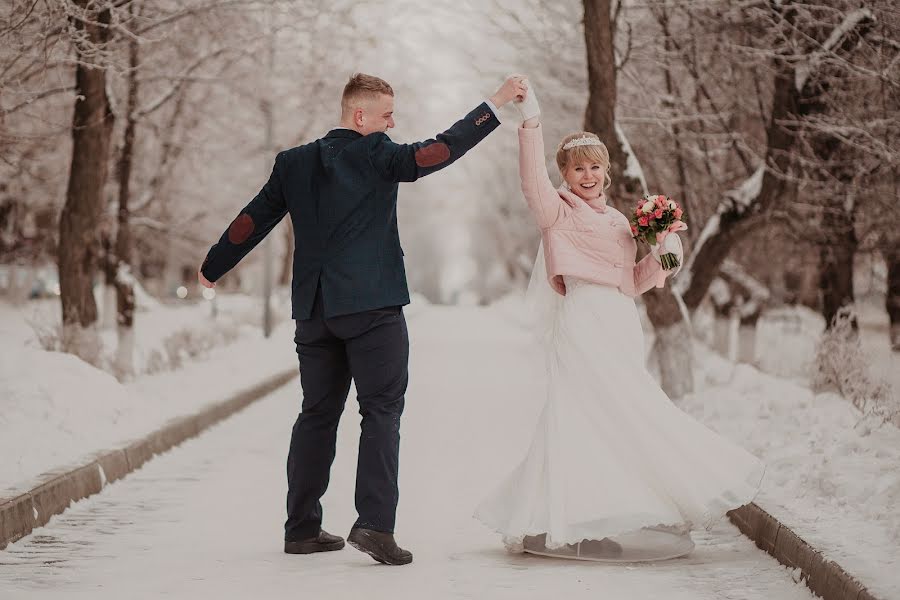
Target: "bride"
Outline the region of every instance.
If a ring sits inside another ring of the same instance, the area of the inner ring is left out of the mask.
[[[556,153],[556,162],[565,184],[554,189],[546,169],[540,114],[532,89],[517,105],[524,121],[518,130],[521,188],[543,238],[527,296],[537,314],[547,370],[546,402],[528,452],[520,464],[476,510],[476,517],[501,535],[508,549],[573,558],[621,561],[658,560],[683,555],[693,548],[689,530],[709,527],[729,510],[750,502],[757,493],[765,467],[752,455],[703,426],[676,407],[644,368],[643,334],[633,298],[656,286],[662,287],[669,273],[659,265],[658,247],[636,264],[636,246],[626,217],[608,204],[603,190],[610,185],[608,150],[595,134],[583,132],[564,137]],[[682,246],[676,234],[669,234],[665,245],[680,255]]]

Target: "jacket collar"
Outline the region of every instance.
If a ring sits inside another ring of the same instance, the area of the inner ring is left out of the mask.
[[[607,210],[607,198],[605,194],[601,194],[601,196],[595,200],[587,201],[576,195],[571,189],[565,181],[558,189],[559,194],[565,197],[570,205],[575,206],[583,204],[590,208],[597,213],[605,213]]]
[[[349,129],[345,128],[335,128],[330,131],[326,134],[325,138],[342,138],[355,139],[361,137],[363,137],[362,134],[354,130]]]

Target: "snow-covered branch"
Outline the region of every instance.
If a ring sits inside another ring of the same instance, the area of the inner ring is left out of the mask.
[[[167,16],[154,22],[149,24],[137,31],[137,35],[142,36],[159,27],[170,24],[185,18],[198,16],[219,9],[234,6],[241,6],[246,4],[246,0],[221,0],[216,2],[211,2],[205,5],[187,8]]]
[[[181,72],[183,73],[174,78],[178,82],[168,90],[139,110],[137,114],[138,118],[142,118],[155,111],[161,107],[179,92],[186,82],[197,80],[190,75],[204,63],[232,49],[229,47],[222,47],[210,53],[200,57]],[[217,79],[213,78],[209,81],[214,81]]]
[[[615,126],[617,136],[624,152],[626,156],[626,166],[623,175],[634,179],[640,182],[644,194],[649,193],[647,181],[640,163],[633,151],[629,143],[625,134],[620,125],[617,122]]]
[[[762,165],[738,187],[725,193],[724,197],[717,210],[707,221],[692,248],[692,252],[678,278],[674,281],[673,286],[679,294],[684,294],[690,286],[695,257],[699,254],[701,249],[708,240],[719,233],[722,216],[728,213],[739,215],[745,214],[758,200],[762,188],[763,178],[766,171],[766,166]]]
[[[0,108],[0,114],[9,115],[29,106],[42,99],[53,95],[75,91],[75,86],[64,86],[51,89],[45,90],[30,97],[26,100],[8,109],[4,109]]]
[[[832,32],[820,48],[810,53],[805,60],[795,66],[795,87],[798,92],[802,91],[811,76],[815,76],[824,58],[832,53],[845,37],[862,23],[875,20],[873,14],[868,8],[861,8],[847,14],[842,22]]]
[[[748,292],[753,300],[760,303],[766,301],[771,297],[771,293],[768,287],[756,278],[751,275],[743,266],[731,259],[725,259],[721,265],[720,272],[728,278],[738,284]]]

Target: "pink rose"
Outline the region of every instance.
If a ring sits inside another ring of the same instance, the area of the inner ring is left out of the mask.
[[[682,209],[679,207],[680,208],[676,208],[675,211],[674,215],[676,219],[680,219],[683,213]]]
[[[658,208],[653,214],[656,219],[660,219],[663,215],[663,210],[662,208]]]
[[[649,220],[647,216],[643,216],[638,219],[639,226],[647,226],[649,222]]]
[[[636,235],[638,230],[636,229],[638,228],[633,225],[631,225],[631,230],[633,235]]]
[[[638,207],[635,214],[639,217],[643,215],[643,212],[640,207]]]
[[[655,205],[660,208],[661,208],[665,206],[665,201],[663,196],[657,196],[656,200],[655,201]]]

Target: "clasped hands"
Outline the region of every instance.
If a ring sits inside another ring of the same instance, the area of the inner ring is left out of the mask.
[[[490,99],[493,104],[498,108],[503,105],[511,102],[524,121],[539,115],[540,111],[537,99],[534,93],[530,88],[529,82],[526,76],[518,74],[514,74],[507,77],[504,83]]]

